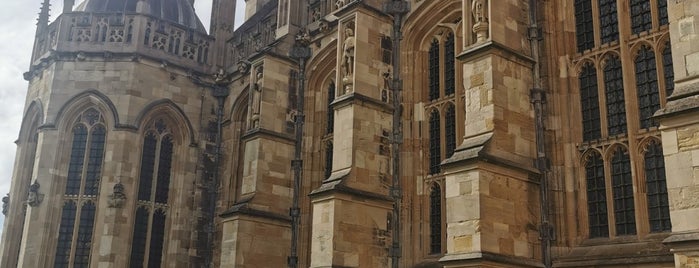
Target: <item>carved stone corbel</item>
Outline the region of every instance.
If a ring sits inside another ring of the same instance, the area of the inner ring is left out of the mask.
[[[116,183],[113,188],[113,193],[109,195],[108,206],[111,208],[122,208],[125,203],[126,199],[125,190],[123,184],[120,182]]]
[[[30,184],[29,190],[28,197],[26,202],[29,206],[34,207],[38,206],[43,200],[44,196],[44,194],[39,193],[40,185],[36,180],[31,186]]]

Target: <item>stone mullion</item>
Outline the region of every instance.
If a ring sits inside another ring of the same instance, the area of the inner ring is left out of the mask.
[[[602,138],[609,137],[608,127],[607,116],[608,111],[606,103],[606,88],[604,71],[604,67],[607,59],[603,58],[598,58],[598,61],[596,62],[597,82],[598,95],[599,109],[600,129],[600,134]]]
[[[585,0],[588,1],[592,1],[592,8],[593,26],[593,30],[594,42],[595,46],[593,49],[600,47],[601,43],[601,29],[600,27],[601,23],[599,15],[600,14],[599,5],[599,0]]]
[[[609,149],[606,145],[603,149],[602,160],[604,164],[604,168],[605,186],[607,205],[607,209],[608,229],[610,238],[616,237],[616,221],[614,211],[614,200],[612,178],[611,170],[612,160],[612,154],[608,153]]]

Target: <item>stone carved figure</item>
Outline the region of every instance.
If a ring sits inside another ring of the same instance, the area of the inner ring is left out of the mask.
[[[343,45],[343,51],[342,68],[344,77],[349,77],[353,74],[353,70],[355,55],[355,39],[354,32],[350,27],[345,30],[345,39]]]
[[[261,65],[256,68],[254,82],[252,86],[251,97],[250,95],[251,101],[250,105],[251,109],[251,126],[253,129],[259,127],[260,108],[261,100],[262,86],[261,82],[262,82],[264,67]]]
[[[44,194],[39,193],[40,185],[36,180],[31,186],[30,184],[29,190],[28,197],[26,202],[29,206],[34,207],[38,206],[43,200]]]
[[[9,208],[10,197],[9,192],[7,195],[2,198],[2,204],[3,202],[2,209],[2,214],[6,216]]]
[[[487,40],[488,38],[489,25],[487,15],[487,0],[473,0],[472,5],[472,14],[474,22],[472,29],[476,36],[476,42],[482,42]]]
[[[473,0],[472,5],[472,13],[473,17],[476,22],[483,22],[487,21],[487,19],[485,15],[485,7],[486,5],[485,1],[487,0]]]
[[[125,190],[124,185],[120,182],[116,183],[113,188],[113,193],[109,195],[108,205],[112,208],[122,208],[126,200]]]

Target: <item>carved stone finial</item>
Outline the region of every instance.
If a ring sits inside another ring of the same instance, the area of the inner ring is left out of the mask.
[[[113,186],[113,193],[109,195],[108,206],[112,208],[122,208],[126,200],[125,189],[122,183],[120,182],[119,182]]]
[[[29,206],[34,207],[38,206],[43,200],[44,196],[44,194],[39,193],[40,185],[36,180],[31,186],[30,184],[29,190],[28,197],[26,202]]]
[[[3,202],[2,209],[2,214],[6,216],[8,211],[10,199],[10,197],[9,192],[7,195],[2,198],[2,204]]]

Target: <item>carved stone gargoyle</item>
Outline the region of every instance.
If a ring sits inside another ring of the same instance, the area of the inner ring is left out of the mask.
[[[121,208],[124,206],[126,199],[125,190],[123,184],[120,182],[116,183],[113,188],[113,193],[109,195],[108,204],[109,208]]]
[[[9,193],[4,197],[2,199],[2,214],[6,216],[9,208],[10,197]]]
[[[30,184],[29,190],[28,197],[26,202],[29,206],[34,207],[38,206],[43,200],[44,196],[44,194],[39,193],[40,185],[36,180],[31,186]]]

